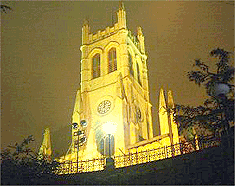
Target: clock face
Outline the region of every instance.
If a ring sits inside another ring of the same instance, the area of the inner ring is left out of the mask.
[[[98,105],[97,110],[99,114],[104,114],[108,112],[110,110],[111,106],[111,102],[109,100],[105,100],[103,101]]]

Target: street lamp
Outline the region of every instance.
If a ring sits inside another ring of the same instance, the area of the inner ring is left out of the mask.
[[[79,127],[78,123],[72,123],[72,125],[73,129],[78,130],[75,133],[77,137],[77,141],[74,146],[76,149],[77,147],[77,173],[78,171],[78,166],[79,162],[78,164],[79,158],[79,149],[80,145],[84,144],[86,141],[86,137],[83,130],[80,130]],[[80,126],[83,128],[87,126],[87,122],[85,120],[81,120],[80,122]]]
[[[116,129],[116,125],[114,123],[110,122],[107,122],[103,124],[102,129],[106,134],[110,134],[110,135],[115,133]]]
[[[227,99],[227,95],[230,91],[230,88],[228,84],[220,82],[215,82],[212,86],[210,90],[209,95],[214,97],[218,101],[220,109],[222,109],[223,110],[224,114],[224,119],[222,119],[226,122],[224,123],[225,125],[225,129],[228,135],[228,131],[230,127],[229,124],[227,116],[226,104],[228,100]],[[221,107],[222,105],[222,108]]]
[[[218,83],[213,83],[215,84],[211,87],[210,94],[212,96],[219,97],[225,95],[225,96],[230,92],[230,88],[228,84],[224,83],[216,82]]]
[[[233,141],[234,140],[230,141],[229,132],[230,127],[229,123],[228,114],[229,111],[227,107],[229,105],[228,102],[227,94],[231,91],[229,85],[225,83],[219,82],[215,82],[213,86],[211,88],[211,96],[212,96],[218,100],[219,106],[221,110],[221,106],[222,104],[222,109],[224,113],[224,116],[222,115],[224,127],[223,129],[224,129],[223,133],[227,132],[226,133],[226,136],[222,135],[224,134],[221,135],[222,139],[222,143],[224,148],[226,148],[223,150],[226,150],[228,144],[228,147],[233,147]],[[227,160],[225,157],[224,162],[224,167],[228,168],[227,167]],[[226,184],[228,180],[224,179],[222,180],[222,184]],[[225,171],[223,173],[223,178],[225,178],[224,174],[225,175],[227,175],[227,169],[225,169]],[[225,138],[225,140],[223,142],[224,136]]]

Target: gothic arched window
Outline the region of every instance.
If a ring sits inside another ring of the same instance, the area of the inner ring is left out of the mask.
[[[115,48],[111,48],[108,53],[108,73],[112,72],[117,70],[117,61],[116,50]]]
[[[133,66],[132,57],[130,53],[128,52],[129,66],[130,73],[133,77],[134,75]]]
[[[101,139],[99,147],[99,151],[102,155],[106,156],[110,156],[114,155],[114,136],[112,135],[107,135],[105,136]]]
[[[99,77],[100,77],[100,54],[96,54],[92,59],[92,75],[93,79]]]
[[[137,67],[137,76],[138,82],[141,86],[140,74],[139,67],[138,63],[136,63]]]

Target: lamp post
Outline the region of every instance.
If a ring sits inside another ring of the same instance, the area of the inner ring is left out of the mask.
[[[230,88],[228,84],[220,82],[215,82],[211,88],[209,95],[214,97],[217,101],[219,105],[219,108],[223,110],[223,114],[221,119],[223,120],[223,128],[227,134],[228,136],[228,131],[230,127],[229,124],[227,116],[226,104],[228,100],[226,95],[230,92]],[[222,109],[221,107],[222,105]]]
[[[77,139],[76,145],[77,151],[77,171],[78,173],[79,158],[79,149],[80,145],[82,145],[86,140],[86,138],[82,129],[81,131],[78,126],[79,126],[78,123],[72,123],[73,130],[74,129],[78,131],[76,131]],[[83,130],[87,125],[87,124],[85,120],[81,120],[80,125]],[[81,139],[80,137],[81,135]],[[75,148],[75,145],[74,146]]]
[[[79,149],[79,134],[80,130],[79,130],[78,129],[78,123],[72,123],[72,128],[75,130],[77,130],[79,131],[77,131],[73,134],[75,135],[76,132],[77,140],[74,145],[74,148],[77,148],[77,157],[76,155],[77,162],[76,160],[77,164],[77,173],[78,171],[78,161],[79,153],[78,155]]]
[[[223,114],[221,117],[223,126],[223,130],[224,130],[221,136],[222,139],[221,140],[223,145],[222,146],[224,151],[228,150],[227,149],[227,147],[233,146],[231,142],[230,143],[229,132],[230,127],[227,113],[228,109],[227,111],[228,100],[227,95],[230,91],[230,88],[228,84],[219,82],[216,82],[212,87],[211,92],[211,96],[213,96],[218,101],[220,109],[224,110],[223,111],[224,116]],[[224,156],[223,165],[224,169],[222,175],[223,173],[222,180],[222,184],[227,184],[227,180],[226,178],[228,174],[227,169],[227,161],[226,156]],[[226,136],[223,135],[226,131]],[[225,138],[224,140],[224,136]],[[221,107],[222,105],[222,108]]]

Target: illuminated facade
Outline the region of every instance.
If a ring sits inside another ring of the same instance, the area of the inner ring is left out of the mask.
[[[45,159],[49,161],[51,160],[52,151],[51,146],[50,132],[49,128],[46,128],[44,132],[44,134],[42,144],[39,150],[39,151],[38,155],[39,153],[38,159]]]
[[[168,102],[166,102],[163,89],[160,90],[159,112],[160,136],[153,137],[151,106],[149,95],[148,73],[147,66],[147,57],[145,50],[144,38],[141,27],[138,27],[137,34],[137,38],[127,29],[126,20],[126,14],[123,4],[121,4],[117,13],[118,21],[112,27],[108,27],[104,30],[100,30],[94,34],[90,33],[90,28],[87,22],[83,25],[82,31],[81,62],[81,86],[77,93],[72,119],[72,142],[67,154],[60,159],[61,161],[68,160],[84,160],[108,156],[117,156],[130,153],[135,150],[140,151],[154,149],[179,143],[178,132],[177,126],[173,121],[173,116],[166,112],[167,106],[173,107],[173,99],[171,90],[168,93]]]

